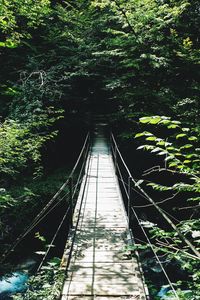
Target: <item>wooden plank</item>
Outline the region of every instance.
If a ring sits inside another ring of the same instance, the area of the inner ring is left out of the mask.
[[[140,298],[140,296],[136,293],[135,295],[129,296],[128,295],[126,296],[96,296],[97,295],[91,296],[81,296],[81,299],[84,300],[139,300]],[[67,296],[67,295],[63,297],[63,300],[80,300],[80,296]],[[145,299],[144,297],[143,299]]]
[[[128,295],[133,296],[131,295],[135,294],[139,295],[140,293],[138,289],[137,283],[133,284],[112,284],[114,285],[108,284],[103,283],[105,282],[99,283],[91,283],[77,282],[73,281],[69,284],[70,283],[66,281],[63,290],[63,294],[78,295],[103,295],[107,296],[110,295],[115,296],[124,295]]]

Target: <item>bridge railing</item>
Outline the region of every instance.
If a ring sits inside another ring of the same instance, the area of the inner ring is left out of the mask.
[[[73,226],[73,221],[74,209],[76,205],[79,191],[85,172],[87,160],[90,149],[91,141],[91,136],[89,131],[84,141],[82,148],[75,164],[71,172],[66,181],[61,187],[54,197],[58,200],[56,203],[65,202],[64,209],[64,214],[54,235],[40,264],[37,270],[38,271],[40,270],[53,246],[53,244],[62,227],[63,227],[64,222],[67,226],[67,231],[69,235],[70,230]],[[68,239],[68,235],[66,238]]]
[[[62,205],[64,213],[60,220],[55,232],[41,261],[38,267],[37,272],[39,271],[46,260],[51,250],[54,249],[54,243],[63,225],[67,223],[68,227],[68,233],[72,226],[73,220],[73,216],[74,208],[76,204],[77,195],[85,172],[85,168],[89,151],[90,151],[90,133],[88,133],[84,141],[83,146],[78,157],[74,166],[66,181],[37,215],[27,227],[23,233],[17,238],[13,244],[3,255],[0,261],[2,263],[14,252],[16,248],[26,237],[28,235],[43,221],[44,222],[49,215],[53,212],[55,214],[56,209],[60,209],[61,205]]]
[[[136,214],[135,208],[133,202],[133,191],[134,193],[134,198],[139,195],[139,196],[144,198],[148,201],[148,196],[143,189],[139,188],[140,181],[136,181],[133,177],[127,165],[124,160],[120,151],[113,133],[110,133],[111,150],[113,157],[115,168],[116,175],[118,178],[127,214],[128,221],[129,227],[133,242],[134,242],[134,238],[132,234],[133,220],[135,220],[134,224],[138,224],[138,229],[140,229],[146,241],[146,244],[151,250],[155,259],[160,267],[166,280],[168,283],[174,295],[175,299],[180,299],[172,283],[158,254],[159,250],[152,242],[150,237],[145,229],[144,221],[139,218],[137,212]],[[148,292],[144,284],[144,289],[146,293],[146,298],[149,299]],[[140,262],[138,258],[138,262],[140,266]],[[149,222],[150,225],[154,223]],[[141,269],[141,273],[143,277],[143,275]]]
[[[131,217],[131,206],[132,190],[133,180],[131,172],[130,172],[128,167],[125,162],[119,149],[117,143],[113,134],[111,133],[110,137],[111,145],[111,150],[113,157],[115,169],[115,172],[117,176],[119,181],[120,187],[122,187],[121,191],[123,195],[124,202],[127,213],[128,220],[130,228]]]

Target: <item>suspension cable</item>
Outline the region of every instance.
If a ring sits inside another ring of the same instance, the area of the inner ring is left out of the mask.
[[[131,191],[132,190],[145,199],[148,200],[148,198],[144,195],[135,189],[136,188],[131,187]],[[172,215],[168,212],[162,208],[163,213],[164,212],[177,222],[180,222],[180,220],[179,220]],[[147,204],[149,205],[135,206],[132,207],[136,208],[141,208],[146,207],[153,206],[153,204]],[[117,176],[119,181],[121,181],[123,185],[124,188],[124,185],[128,186],[128,184],[122,179],[120,178],[122,177]],[[128,193],[126,188],[125,193],[126,191],[126,195],[128,198]],[[120,174],[121,174],[120,170],[119,173]]]
[[[55,240],[58,235],[61,228],[70,210],[70,208],[69,206],[63,217],[57,228],[57,229],[42,259],[39,266],[38,267],[35,275],[34,276],[35,279],[36,275],[41,269],[51,248],[52,247]],[[75,196],[77,189],[78,186],[82,180],[81,175],[87,162],[86,161],[88,157],[88,154],[90,145],[88,143],[88,145],[84,161],[83,162],[76,184],[73,186],[76,187],[72,189],[74,189],[73,195],[72,193],[72,198]],[[59,201],[59,202],[54,205],[55,206],[50,209],[52,210],[66,197],[66,195],[69,195],[69,192],[63,196]],[[89,165],[89,160],[87,169],[88,171]],[[76,229],[75,232],[77,230],[77,226],[76,225]],[[83,202],[83,198],[82,196],[82,200]],[[54,285],[53,290],[55,287]],[[47,215],[49,213],[48,211]],[[82,206],[82,201],[81,204]],[[29,287],[28,290],[30,289]],[[74,237],[75,239],[75,236]]]
[[[138,224],[142,230],[143,233],[146,239],[148,244],[151,248],[154,255],[162,270],[173,292],[177,299],[179,300],[179,298],[176,292],[170,279],[157,254],[154,249],[154,248],[141,223],[140,220],[137,215],[133,207],[131,207],[131,209],[133,212],[138,223]],[[125,183],[123,179],[122,174],[120,170],[119,166],[117,163],[117,168],[119,172],[121,182],[122,182],[125,192],[127,197],[129,197],[128,192],[126,188]]]
[[[132,179],[132,175],[122,156],[121,152],[119,150],[118,146],[114,137],[113,133],[111,133],[111,137],[113,141],[114,145],[115,146],[121,160],[130,178],[131,177]]]
[[[52,247],[55,240],[58,235],[59,232],[69,212],[70,207],[69,206],[63,217],[57,228],[57,229],[49,245],[48,246],[48,247],[44,256],[40,264],[37,269],[36,273],[39,272],[44,263],[47,256]]]
[[[147,199],[158,211],[167,222],[177,233],[179,237],[183,242],[187,244],[187,245],[190,249],[196,256],[199,260],[200,258],[200,253],[196,248],[182,233],[167,215],[156,203],[143,189],[138,183],[137,185],[137,181],[133,179],[133,178],[123,158],[117,144],[113,134],[111,132],[111,141],[113,141],[115,148],[126,170],[128,174],[135,186],[136,187],[138,188],[141,193],[145,195]]]
[[[83,188],[83,191],[81,196],[80,205],[76,222],[73,234],[72,242],[70,248],[69,252],[68,259],[66,267],[66,275],[68,270],[68,269],[70,261],[71,261],[72,252],[74,247],[74,244],[78,227],[80,221],[81,211],[83,204],[84,197],[86,189],[87,189],[88,181],[88,171],[90,170],[91,166],[91,157],[89,154],[89,158],[87,164],[86,171],[85,180]]]
[[[5,260],[14,250],[17,246],[28,234],[34,227],[40,223],[42,219],[48,215],[50,211],[51,211],[59,204],[61,200],[52,207],[49,212],[45,214],[45,213],[53,203],[58,197],[64,189],[68,184],[69,182],[69,177],[70,179],[73,175],[80,161],[86,147],[87,143],[89,143],[90,134],[88,132],[85,139],[85,140],[77,160],[67,180],[66,181],[54,195],[41,211],[38,214],[34,219],[28,226],[23,233],[19,235],[19,236],[11,247],[3,254],[1,259],[0,261],[1,263],[5,261]],[[66,193],[64,197],[62,197],[62,200],[65,199]],[[83,165],[85,163],[86,157],[85,156],[84,161]],[[88,152],[88,147],[87,150]]]
[[[38,273],[43,265],[46,258],[60,230],[70,210],[70,208],[69,206],[61,221],[53,237],[45,254],[36,272],[37,273]],[[77,189],[78,186],[81,181],[82,181],[81,178],[82,173],[85,166],[85,162],[86,162],[87,155],[86,155],[80,171],[79,174],[77,181],[73,188],[74,192],[73,193],[72,198],[75,196]],[[58,201],[60,202],[67,196],[65,195]],[[89,145],[88,143],[88,147],[86,153],[88,153]],[[69,195],[69,192],[66,194]],[[57,204],[52,208],[53,209]]]
[[[154,247],[145,231],[143,225],[142,227],[141,221],[138,217],[134,209],[133,208],[132,206],[131,208],[139,225],[142,230],[143,233],[148,243],[148,244],[151,248],[154,255],[162,270],[172,290],[177,299],[179,300],[179,297],[176,291],[173,286],[173,284],[170,279],[164,267],[163,266],[162,262],[160,261],[159,257],[154,249]]]

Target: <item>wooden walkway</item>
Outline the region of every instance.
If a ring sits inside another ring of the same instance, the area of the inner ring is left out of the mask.
[[[73,251],[68,270],[68,275],[63,288],[61,300],[76,300],[81,299],[86,300],[93,299],[100,300],[135,299],[142,300],[146,299],[144,288],[143,277],[136,257],[127,257],[125,247],[130,237],[128,228],[127,219],[114,169],[112,158],[107,141],[103,134],[98,133],[94,142],[88,162],[89,166],[88,171],[82,184],[74,215],[74,223],[78,221]],[[67,246],[63,259],[67,259]]]

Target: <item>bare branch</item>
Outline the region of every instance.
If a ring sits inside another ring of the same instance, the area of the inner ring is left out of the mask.
[[[176,251],[176,255],[178,252],[181,252],[185,255],[191,258],[196,260],[197,258],[198,260],[198,257],[187,252],[182,249],[176,247],[171,244],[170,245],[168,244],[163,243],[165,242],[160,241],[156,242],[159,244],[157,245],[161,245],[160,246],[168,248]]]
[[[162,204],[166,202],[175,198],[179,193],[178,191],[177,193],[176,193],[172,196],[161,201],[155,203],[159,204]],[[145,204],[147,205],[134,206],[132,207],[137,208],[150,207],[154,205],[152,204]]]
[[[183,210],[192,209],[196,209],[200,207],[200,204],[197,204],[199,205],[185,207],[179,208],[176,209],[178,210]]]

